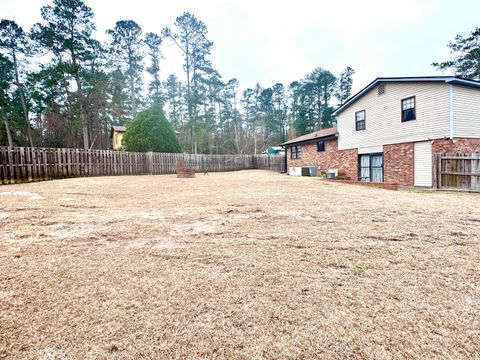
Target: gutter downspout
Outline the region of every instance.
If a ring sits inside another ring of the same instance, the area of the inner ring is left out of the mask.
[[[453,102],[453,84],[451,83],[448,84],[449,90],[449,136],[452,141],[453,141],[454,137],[454,121]]]

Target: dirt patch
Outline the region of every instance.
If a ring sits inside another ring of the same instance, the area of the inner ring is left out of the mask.
[[[240,171],[179,180],[172,176],[133,176],[71,179],[0,187],[0,358],[53,359],[114,358],[229,358],[475,358],[480,352],[480,269],[480,211],[476,194],[396,192],[320,181],[315,178],[298,178],[262,171]]]
[[[43,200],[46,198],[36,193],[27,192],[23,191],[3,191],[1,192],[0,193],[0,198],[5,197],[3,198],[12,197],[22,197],[26,199],[27,200]]]
[[[9,213],[8,212],[0,211],[0,221],[8,218],[9,217]]]

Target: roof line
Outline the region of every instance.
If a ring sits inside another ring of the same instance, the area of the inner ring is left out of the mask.
[[[421,77],[379,77],[374,80],[356,94],[350,98],[342,105],[336,109],[332,115],[337,115],[344,110],[358,99],[368,92],[372,88],[377,84],[381,82],[440,82],[451,83],[473,87],[480,88],[480,82],[455,76],[423,76]]]
[[[289,140],[291,141],[280,144],[280,146],[291,146],[303,143],[312,142],[313,142],[320,139],[325,139],[325,140],[337,138],[338,137],[338,133],[335,134],[320,136],[308,139],[295,141]]]

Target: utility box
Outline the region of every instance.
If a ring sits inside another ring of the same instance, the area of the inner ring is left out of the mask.
[[[302,172],[301,167],[293,167],[289,168],[289,172],[288,170],[289,175],[294,176],[302,176]]]

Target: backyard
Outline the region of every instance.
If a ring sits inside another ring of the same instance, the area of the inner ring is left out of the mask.
[[[197,358],[471,358],[480,355],[480,195],[467,193],[391,191],[322,181],[318,178],[298,178],[260,170],[199,174],[193,179],[178,179],[173,175],[80,178],[16,185],[0,186],[0,358],[64,359]]]

